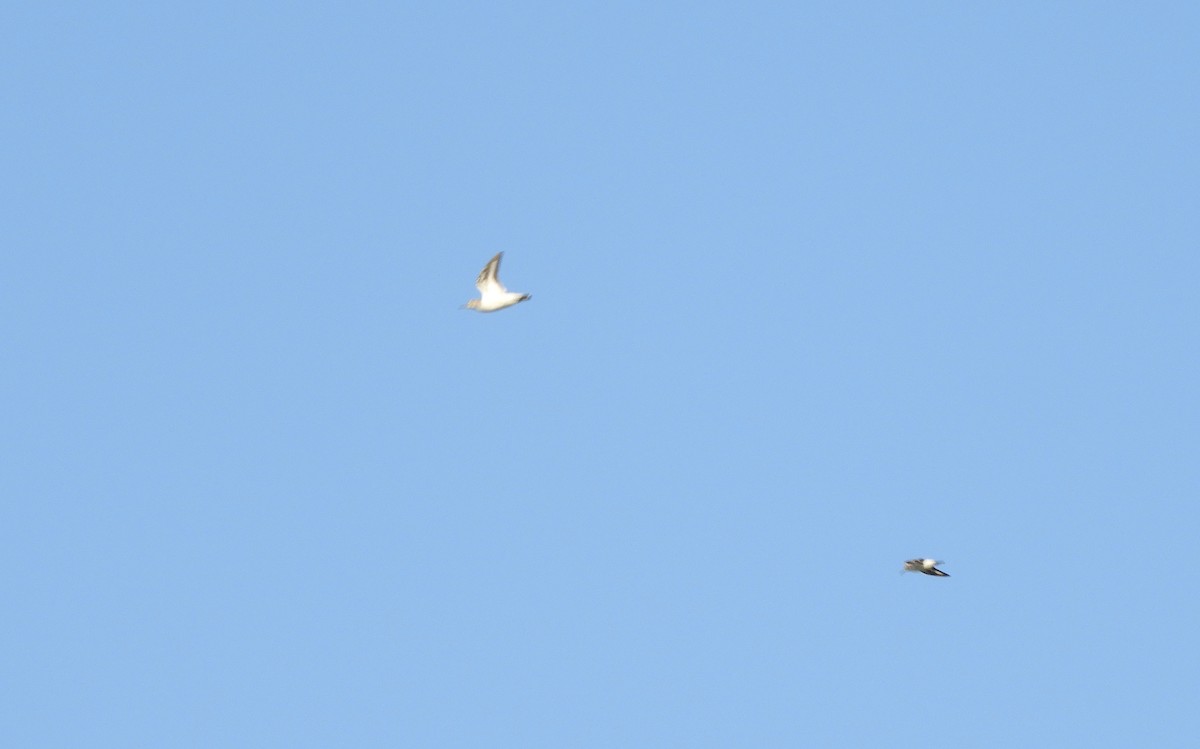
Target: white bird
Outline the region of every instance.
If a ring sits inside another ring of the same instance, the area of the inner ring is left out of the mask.
[[[464,307],[482,312],[490,312],[502,309],[530,299],[532,295],[508,291],[498,278],[498,271],[503,252],[499,252],[490,260],[477,277],[476,286],[480,293],[480,299],[471,299]]]
[[[916,572],[920,572],[927,575],[948,577],[949,574],[937,569],[936,565],[944,563],[940,561],[932,559],[913,559],[905,562],[902,573],[911,571]]]

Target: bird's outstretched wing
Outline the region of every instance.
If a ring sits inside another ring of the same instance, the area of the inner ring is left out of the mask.
[[[501,252],[495,255],[485,266],[477,277],[476,286],[482,295],[499,292],[506,292],[507,290],[501,283],[498,278],[498,272],[500,263],[503,253]]]
[[[935,567],[926,570],[926,574],[936,576],[940,576],[949,577],[949,574],[944,572],[940,570]]]

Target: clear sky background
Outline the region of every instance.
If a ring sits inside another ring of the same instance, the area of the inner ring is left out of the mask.
[[[890,747],[1194,747],[1200,691],[1199,535],[1200,11],[1195,3],[641,3],[65,3],[10,3],[0,15],[4,92],[0,298],[4,745],[14,747]],[[491,315],[462,310],[479,269],[503,250],[502,280],[533,300]],[[943,558],[949,579],[898,574],[913,556]]]

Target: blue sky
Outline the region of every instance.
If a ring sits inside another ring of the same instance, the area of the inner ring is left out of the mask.
[[[1195,738],[1200,611],[1196,596],[1198,400],[1199,12],[1194,4],[720,3],[108,3],[9,6],[0,21],[6,90],[0,307],[5,673],[3,735],[19,747],[1064,747],[1186,746]],[[494,315],[462,311],[480,267],[501,250],[505,283],[534,299]],[[912,556],[944,558],[948,580],[897,573]]]

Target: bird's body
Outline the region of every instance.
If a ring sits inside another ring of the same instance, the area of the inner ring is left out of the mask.
[[[948,577],[949,574],[937,569],[936,565],[943,563],[933,559],[913,559],[905,562],[902,572],[920,572],[927,575],[936,576]]]
[[[498,279],[498,271],[503,252],[496,254],[487,264],[477,277],[476,286],[480,293],[480,298],[471,300],[466,303],[466,308],[484,312],[493,312],[532,298],[527,294],[508,291]]]

